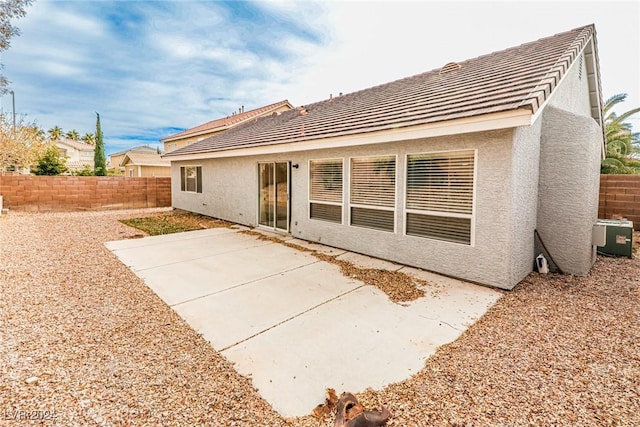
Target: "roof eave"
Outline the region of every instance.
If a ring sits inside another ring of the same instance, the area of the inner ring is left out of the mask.
[[[269,154],[330,148],[337,148],[417,139],[511,128],[531,125],[533,114],[530,108],[525,107],[517,109],[444,121],[377,131],[363,132],[357,134],[301,140],[241,148],[224,149],[198,153],[176,154],[167,154],[162,157],[172,161],[183,161],[244,156],[263,154]]]
[[[213,128],[195,132],[191,133],[183,134],[180,133],[168,136],[168,137],[160,139],[161,143],[169,142],[216,132],[220,132],[236,126],[258,117],[261,117],[270,113],[282,107],[287,106],[291,109],[294,107],[287,101],[283,101],[274,105],[262,113],[250,116],[240,121],[234,122]],[[232,116],[228,117],[232,119]]]

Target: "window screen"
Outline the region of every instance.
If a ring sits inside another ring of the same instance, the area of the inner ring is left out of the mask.
[[[186,166],[180,168],[181,176],[181,191],[190,192],[202,193],[202,167],[198,166]]]
[[[325,160],[314,160],[310,161],[310,185],[309,206],[310,218],[338,223],[342,223],[343,183],[343,159],[327,159]]]
[[[396,156],[377,156],[379,157],[351,158],[350,197],[350,225],[394,232],[395,228],[395,195],[396,173]]]
[[[471,244],[471,227],[473,211],[475,156],[475,151],[465,151],[463,152],[431,153],[413,154],[407,156],[406,229],[406,234],[416,236],[467,244]]]

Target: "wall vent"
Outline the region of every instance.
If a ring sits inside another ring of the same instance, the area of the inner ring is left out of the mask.
[[[583,67],[583,56],[582,53],[579,57],[579,68],[578,75],[580,81],[582,79]]]

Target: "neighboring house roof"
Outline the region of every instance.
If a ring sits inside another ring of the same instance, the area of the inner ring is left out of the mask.
[[[594,26],[589,25],[532,42],[458,63],[449,63],[442,68],[277,114],[260,118],[167,154],[166,157],[182,156],[186,158],[193,155],[228,150],[316,140],[381,131],[393,131],[418,125],[428,125],[479,116],[489,117],[494,112],[496,117],[506,113],[523,118],[513,127],[531,123],[535,114],[546,101],[574,61],[585,48],[586,73],[589,80],[591,93],[592,116],[601,124],[601,99]],[[455,133],[464,132],[456,127]]]
[[[147,145],[140,145],[142,146],[137,146],[114,153],[108,155],[111,156],[116,156],[123,155],[130,151],[141,152],[157,153],[157,148],[151,147]]]
[[[94,151],[95,147],[93,145],[87,144],[82,142],[69,139],[59,139],[61,140],[52,141],[56,144],[60,144],[68,146],[80,151]]]
[[[66,165],[68,167],[72,169],[75,169],[82,168],[85,166],[90,166],[92,169],[94,166],[94,161],[92,160],[72,160],[74,161],[67,160]]]
[[[272,104],[255,109],[239,113],[219,119],[213,120],[203,124],[163,138],[161,141],[166,142],[213,132],[228,129],[246,121],[269,113],[280,108],[285,107],[292,109],[293,107],[288,100],[283,100]]]
[[[160,157],[162,156],[156,152],[152,153],[146,153],[131,151],[126,153],[120,165],[120,166],[124,166],[128,164],[142,166],[170,167],[170,162]]]

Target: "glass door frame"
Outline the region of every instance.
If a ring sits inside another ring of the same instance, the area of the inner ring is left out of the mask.
[[[258,192],[257,221],[258,227],[289,233],[290,232],[291,194],[291,161],[272,161],[270,162],[258,162],[257,168],[258,178]],[[261,218],[265,205],[263,205],[261,186],[262,182],[262,174],[261,165],[268,165],[271,169],[270,174],[273,178],[274,193],[273,198],[273,202],[270,208],[273,213],[272,221],[266,220],[267,224],[261,222]],[[286,181],[285,185],[286,191],[286,228],[282,228],[278,227],[278,214],[283,212],[278,211],[278,188],[277,165],[286,164]]]

